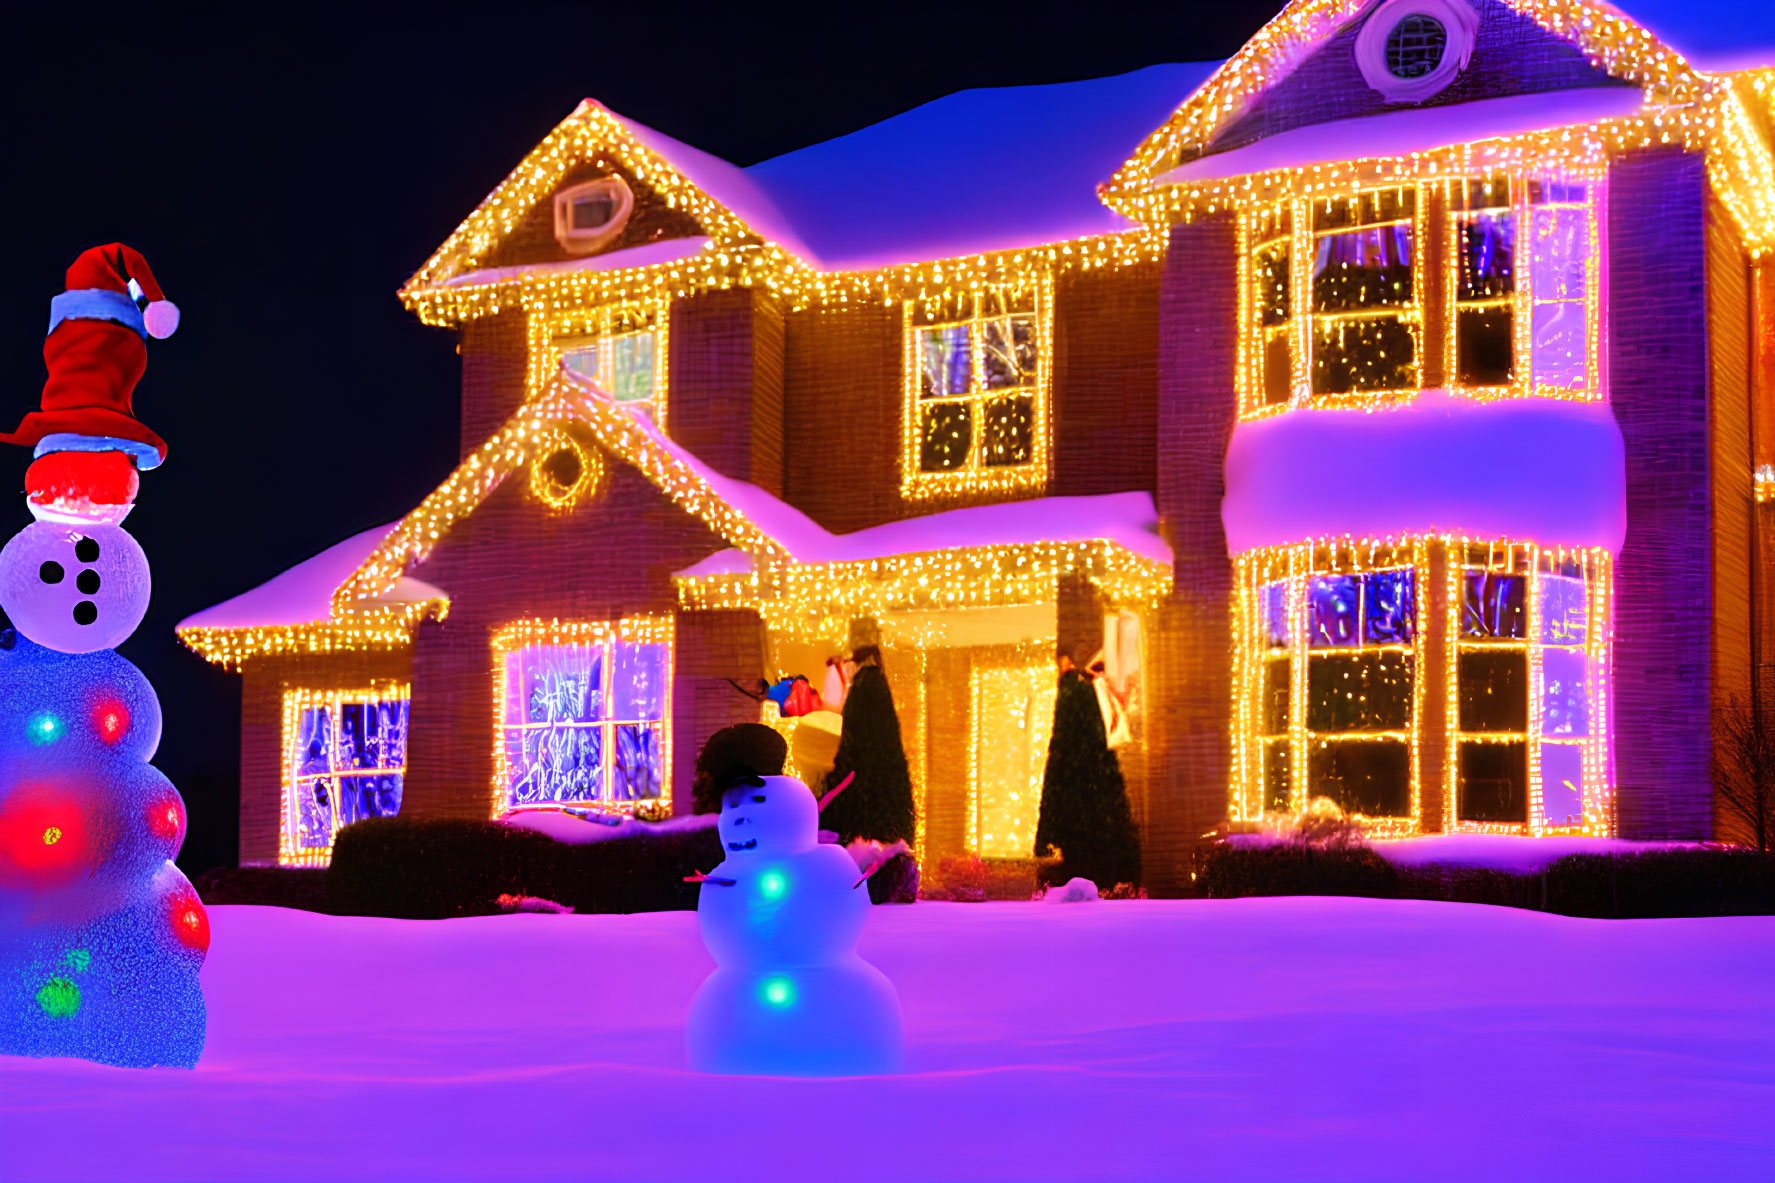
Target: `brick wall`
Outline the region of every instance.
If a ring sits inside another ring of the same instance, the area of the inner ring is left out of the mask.
[[[1159,284],[1162,264],[1155,262],[1132,267],[1069,271],[1056,280],[1052,390],[1053,467],[1050,491],[1056,495],[1086,495],[1154,488],[1159,346]]]
[[[511,310],[465,322],[459,332],[459,348],[462,369],[460,411],[460,458],[473,453],[515,413],[525,400],[525,378],[528,346],[524,313],[520,310]]]
[[[759,704],[738,692],[727,678],[745,684],[766,676],[766,641],[764,625],[756,613],[748,611],[714,610],[676,613],[673,697],[673,729],[672,782],[676,812],[692,812],[691,789],[697,755],[707,738],[725,726],[760,720]]]
[[[614,241],[597,253],[606,253],[657,241],[702,235],[703,230],[687,212],[669,207],[657,192],[626,170],[598,158],[578,164],[569,170],[558,184],[522,214],[513,228],[477,266],[487,268],[559,261],[580,257],[565,252],[554,237],[553,196],[560,190],[614,173],[623,177],[634,196],[634,206],[629,219]]]
[[[1611,166],[1608,217],[1609,281],[1608,333],[1610,401],[1625,442],[1627,531],[1616,569],[1614,672],[1614,738],[1620,833],[1629,838],[1705,838],[1711,833],[1709,709],[1714,615],[1712,482],[1709,429],[1709,366],[1704,163],[1700,157],[1671,148],[1631,153]]]
[[[667,400],[669,435],[723,475],[748,481],[780,496],[783,484],[783,320],[779,305],[769,293],[742,288],[702,293],[674,302],[669,335],[670,371]]]
[[[1210,152],[1232,149],[1294,128],[1394,110],[1451,105],[1474,100],[1578,87],[1627,85],[1590,64],[1580,49],[1495,0],[1472,0],[1482,17],[1469,65],[1445,90],[1419,104],[1390,104],[1368,86],[1355,62],[1354,47],[1361,23],[1353,23],[1325,40],[1325,45],[1268,90],[1214,140]]]
[[[494,705],[491,636],[500,626],[520,618],[611,621],[627,616],[674,614],[676,605],[669,575],[726,545],[714,534],[675,506],[628,464],[606,457],[602,492],[567,512],[550,512],[529,492],[527,473],[514,474],[469,517],[460,523],[412,573],[445,589],[452,599],[447,621],[421,625],[413,650],[412,754],[404,809],[414,816],[479,818],[489,816],[492,798]],[[758,676],[760,668],[735,670],[735,677]],[[689,790],[674,776],[674,796]]]
[[[364,689],[392,682],[407,682],[411,672],[411,652],[406,648],[313,656],[279,656],[248,660],[242,667],[242,700],[239,858],[241,863],[275,863],[278,857],[283,765],[282,704],[286,689],[335,690]]]
[[[784,498],[829,531],[844,533],[898,519],[906,514],[899,493],[900,364],[900,310],[873,304],[790,312],[786,322],[782,416],[785,443]]]
[[[1188,888],[1188,859],[1205,832],[1226,816],[1230,761],[1231,642],[1233,571],[1220,516],[1226,448],[1237,416],[1236,373],[1237,336],[1236,231],[1232,215],[1223,213],[1173,228],[1164,270],[1160,299],[1157,502],[1162,529],[1175,554],[1175,591],[1153,617],[1147,656],[1152,708],[1149,723],[1146,830],[1143,839],[1146,879],[1153,894],[1173,894]]]

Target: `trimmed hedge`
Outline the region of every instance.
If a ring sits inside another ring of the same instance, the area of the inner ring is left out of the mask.
[[[541,896],[585,913],[620,913],[695,909],[699,886],[683,881],[684,876],[714,867],[722,858],[716,829],[672,830],[577,845],[563,844],[535,831],[487,822],[438,820],[418,821],[396,817],[359,821],[339,831],[327,880],[327,910],[338,914],[427,919],[500,913],[499,894]]]
[[[1218,845],[1209,852],[1200,879],[1201,893],[1211,898],[1302,895],[1359,896],[1492,904],[1594,918],[1648,918],[1775,914],[1775,855],[1740,849],[1671,850],[1618,855],[1578,854],[1555,860],[1542,872],[1530,873],[1441,864],[1399,868],[1368,848],[1320,849],[1285,844],[1265,847]]]

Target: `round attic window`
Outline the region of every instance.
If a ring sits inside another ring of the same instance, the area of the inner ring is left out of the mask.
[[[1447,33],[1444,24],[1430,16],[1414,14],[1402,19],[1391,28],[1386,41],[1386,61],[1388,72],[1399,79],[1415,79],[1430,73],[1440,64],[1447,46]]]
[[[1431,98],[1452,83],[1470,60],[1481,17],[1468,0],[1384,0],[1373,7],[1356,36],[1355,59],[1366,83],[1390,102],[1417,103]]]

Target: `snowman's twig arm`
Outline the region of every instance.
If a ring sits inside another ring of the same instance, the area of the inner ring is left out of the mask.
[[[700,871],[692,875],[684,876],[682,881],[700,883],[706,882],[724,886],[733,886],[737,881],[733,879],[712,876]]]
[[[849,773],[835,786],[820,797],[818,801],[818,808],[821,812],[840,793],[851,784],[855,775],[854,771]]]
[[[853,890],[865,882],[888,862],[888,858],[879,858],[870,865],[853,885]]]

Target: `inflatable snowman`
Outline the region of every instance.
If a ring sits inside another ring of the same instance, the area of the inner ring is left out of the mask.
[[[701,885],[697,916],[703,941],[719,966],[700,987],[691,1007],[688,1030],[691,1063],[699,1071],[732,1074],[826,1076],[892,1073],[898,1069],[901,1055],[901,1016],[897,993],[888,979],[855,951],[871,907],[854,859],[841,847],[818,842],[818,803],[808,788],[796,778],[747,776],[725,791],[717,827],[726,857]]]
[[[119,1066],[195,1066],[205,1045],[207,1021],[199,974],[210,940],[205,906],[173,861],[186,835],[186,810],[176,788],[150,763],[161,736],[161,705],[146,677],[113,649],[137,629],[148,606],[152,579],[143,550],[119,524],[130,512],[139,484],[136,473],[159,465],[166,446],[132,415],[131,397],[146,361],[144,340],[168,334],[178,320],[141,256],[115,243],[83,252],[68,271],[68,290],[52,301],[42,405],[0,441],[35,449],[24,483],[32,521],[0,549],[0,603],[12,628],[0,632],[0,1055],[76,1057]]]

